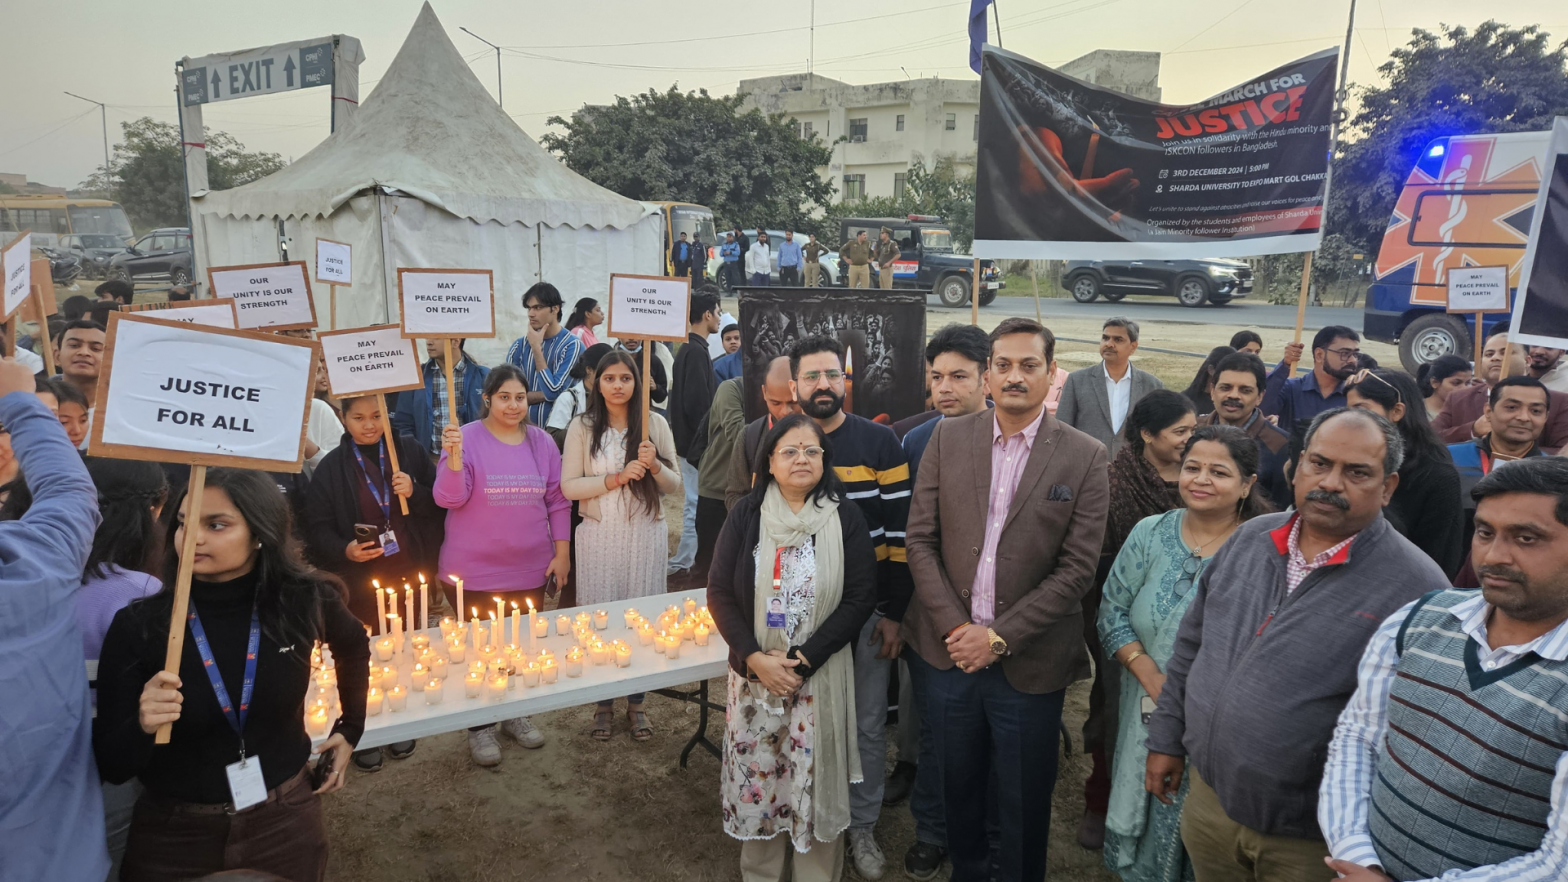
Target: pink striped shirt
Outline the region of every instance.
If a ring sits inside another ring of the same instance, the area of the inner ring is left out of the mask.
[[[1047,411],[1042,407],[1039,415],[1027,427],[1005,438],[993,414],[993,441],[991,447],[991,496],[988,510],[984,543],[971,592],[971,619],[976,625],[989,626],[995,618],[996,582],[995,559],[1001,533],[1036,436]]]

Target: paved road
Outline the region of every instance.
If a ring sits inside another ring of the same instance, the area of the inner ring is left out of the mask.
[[[1218,324],[1273,328],[1295,328],[1296,307],[1258,302],[1236,301],[1222,307],[1188,308],[1169,297],[1129,297],[1118,303],[1099,301],[1089,304],[1080,304],[1068,298],[1041,298],[1041,314],[1046,317],[1102,318],[1120,314],[1140,322],[1165,322],[1199,324]],[[1331,324],[1345,325],[1357,330],[1361,329],[1363,309],[1357,308],[1308,307],[1305,325],[1310,330]],[[1034,298],[1004,296],[981,308],[982,315],[993,319],[1006,316],[1035,317]],[[949,309],[939,306],[933,296],[929,312],[934,315],[969,316],[969,308]]]

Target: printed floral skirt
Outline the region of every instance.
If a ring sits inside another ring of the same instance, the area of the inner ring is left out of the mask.
[[[725,747],[721,783],[721,802],[725,833],[740,840],[770,839],[781,833],[788,834],[797,851],[804,852],[813,847],[814,710],[809,679],[794,696],[779,699],[732,670],[728,674]]]

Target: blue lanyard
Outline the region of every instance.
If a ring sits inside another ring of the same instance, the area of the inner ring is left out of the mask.
[[[216,665],[211,648],[193,603],[188,612],[188,624],[212,687],[227,720],[240,739],[243,759],[243,729],[253,693],[260,637],[259,617],[257,607],[253,605],[240,703],[236,712]]]
[[[390,528],[390,504],[391,494],[389,485],[385,491],[379,490],[369,476],[368,467],[356,445],[351,447],[357,460],[370,493],[383,512],[385,524]],[[387,469],[386,448],[384,443],[377,448],[380,458],[380,474],[384,477]]]

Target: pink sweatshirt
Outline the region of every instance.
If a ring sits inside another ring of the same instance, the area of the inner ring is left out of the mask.
[[[554,553],[553,540],[571,540],[570,503],[560,491],[561,459],[554,441],[543,429],[527,426],[524,444],[511,445],[498,440],[479,420],[463,425],[462,470],[454,471],[447,466],[448,452],[442,451],[433,488],[435,502],[448,510],[439,566],[442,579],[455,575],[465,580],[465,590],[484,593],[533,590],[543,586],[546,570]]]

